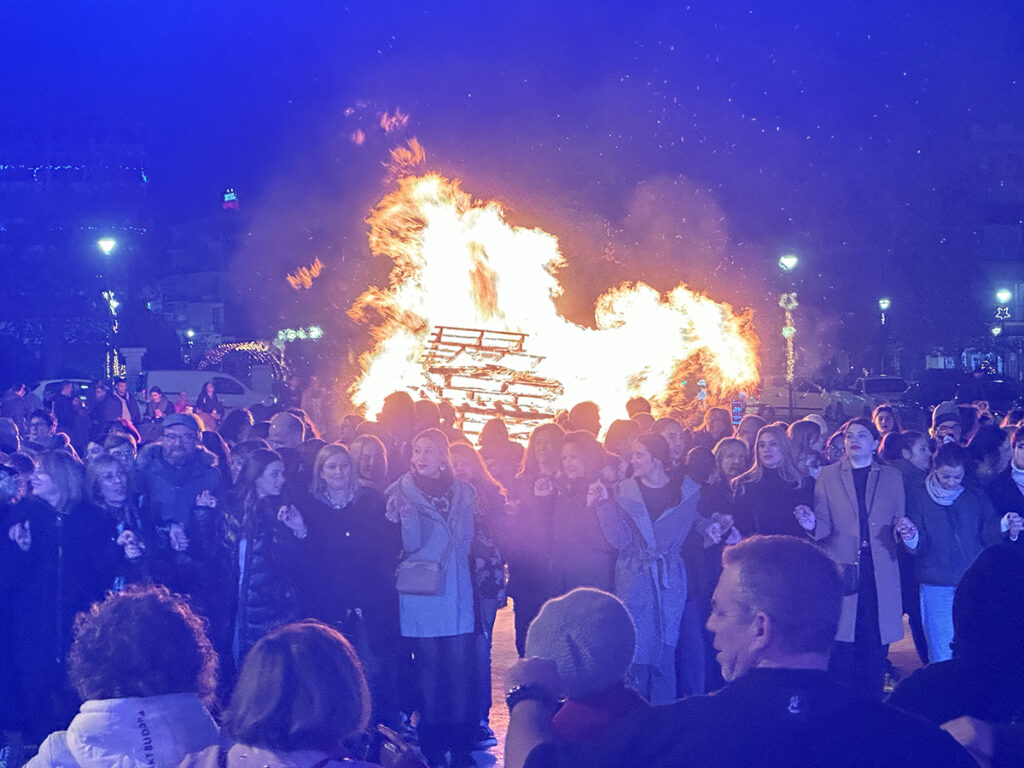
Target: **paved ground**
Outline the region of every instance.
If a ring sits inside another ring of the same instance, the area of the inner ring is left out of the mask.
[[[498,746],[487,751],[475,753],[478,766],[485,767],[504,768],[504,742],[508,724],[508,713],[504,705],[505,686],[504,681],[505,672],[517,659],[514,641],[513,611],[510,606],[498,612],[495,626],[492,656],[492,681],[493,701],[490,722],[499,742]],[[911,639],[909,628],[905,625],[904,639],[898,643],[891,646],[889,655],[901,678],[907,676],[915,669],[921,666]]]

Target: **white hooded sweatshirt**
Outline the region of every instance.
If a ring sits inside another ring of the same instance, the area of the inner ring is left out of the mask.
[[[187,755],[219,742],[219,729],[207,709],[195,694],[180,693],[152,697],[93,700],[84,702],[66,731],[56,732],[47,737],[40,747],[39,753],[26,764],[26,768],[175,768]]]

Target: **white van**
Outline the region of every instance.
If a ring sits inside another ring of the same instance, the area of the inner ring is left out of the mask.
[[[172,403],[176,401],[180,392],[185,391],[188,395],[189,402],[194,404],[206,382],[212,381],[218,398],[228,408],[247,408],[257,403],[271,405],[276,401],[271,393],[255,392],[231,375],[220,371],[198,370],[150,370],[140,375],[140,387],[144,386],[147,390],[156,385]]]

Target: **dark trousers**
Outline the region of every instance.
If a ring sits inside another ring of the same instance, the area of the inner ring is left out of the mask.
[[[530,624],[539,612],[544,600],[531,597],[516,596],[513,601],[515,633],[515,645],[520,658],[525,657],[525,644],[527,631]]]
[[[675,650],[676,662],[676,697],[681,698],[693,695],[702,695],[706,693],[706,652],[704,623],[707,618],[700,603],[693,601],[686,601],[681,623],[679,640]]]
[[[861,581],[858,595],[854,642],[835,641],[830,662],[830,671],[837,681],[864,697],[877,700],[882,698],[888,646],[882,644],[880,636],[877,591],[874,579],[874,568],[869,557],[861,557]]]
[[[480,622],[479,630],[475,637],[477,662],[477,674],[476,678],[478,695],[479,721],[484,722],[489,722],[489,713],[492,703],[491,655],[493,636],[493,628],[495,622],[498,602],[496,598],[480,598],[477,604]]]
[[[473,733],[478,722],[479,699],[476,678],[477,667],[475,634],[468,633],[463,635],[427,638],[413,638],[416,674],[419,683],[421,704],[420,739],[425,755],[432,760],[447,750],[470,750]]]

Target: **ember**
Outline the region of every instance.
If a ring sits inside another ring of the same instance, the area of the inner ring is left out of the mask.
[[[399,177],[396,189],[381,200],[369,217],[372,252],[389,257],[394,262],[387,289],[370,288],[356,301],[348,314],[369,329],[374,345],[360,358],[361,374],[349,392],[354,403],[376,414],[385,396],[399,387],[449,400],[466,414],[482,419],[505,414],[507,423],[533,423],[582,400],[594,400],[611,419],[620,412],[629,396],[643,395],[658,409],[687,405],[680,382],[689,376],[707,380],[709,401],[718,402],[754,385],[757,379],[758,345],[749,311],[737,315],[729,305],[695,293],[681,283],[663,296],[645,283],[625,283],[598,298],[593,329],[574,324],[559,314],[553,301],[564,291],[557,274],[566,264],[554,235],[508,224],[499,203],[474,201],[457,182],[429,173]]]

